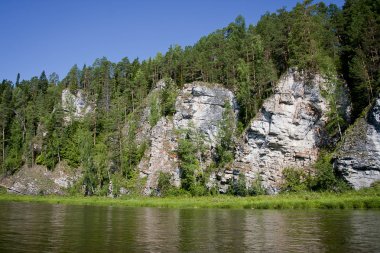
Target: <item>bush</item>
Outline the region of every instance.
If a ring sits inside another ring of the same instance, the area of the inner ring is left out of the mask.
[[[7,189],[5,187],[1,186],[0,187],[0,194],[6,194],[7,193]]]
[[[305,191],[309,189],[308,186],[310,182],[310,176],[306,175],[305,171],[301,169],[291,168],[285,168],[282,173],[283,175],[283,183],[281,187],[281,190],[285,192],[294,192]]]
[[[266,192],[264,188],[261,183],[262,181],[262,179],[260,175],[258,175],[254,181],[253,181],[251,186],[248,190],[248,194],[251,196],[263,195],[267,193]]]
[[[191,195],[191,193],[181,188],[171,187],[173,188],[171,188],[167,191],[166,196],[170,196],[177,197],[181,196],[182,197],[187,197],[185,196],[190,197]]]
[[[157,189],[159,193],[159,195],[164,196],[168,195],[167,194],[173,187],[171,184],[171,177],[170,173],[166,172],[161,172],[159,173]]]
[[[248,194],[248,190],[246,186],[246,179],[244,174],[239,174],[238,180],[234,181],[232,189],[232,193],[237,196],[247,196]]]
[[[143,193],[146,183],[147,178],[140,178],[139,173],[137,170],[133,170],[130,176],[131,177],[126,180],[126,189],[129,195],[140,195]]]
[[[370,186],[371,188],[376,190],[380,190],[380,181],[377,181],[373,182]]]
[[[331,162],[332,158],[332,154],[325,151],[322,151],[321,155],[317,161],[314,166],[315,172],[315,176],[312,181],[311,189],[317,191],[328,191],[341,192],[349,189],[350,188],[344,180],[336,176],[334,172],[333,166]]]
[[[240,174],[238,179],[236,180],[232,180],[230,181],[228,189],[227,194],[229,194],[237,196],[241,196],[243,197],[248,195],[248,190],[247,188],[245,175],[241,174]]]
[[[14,153],[13,152],[8,155],[9,156],[5,159],[4,164],[5,168],[7,173],[12,174],[13,174],[21,167],[23,162],[20,154]]]
[[[204,196],[208,194],[208,192],[205,186],[204,186],[200,184],[195,184],[191,186],[190,191],[191,195],[194,196]]]

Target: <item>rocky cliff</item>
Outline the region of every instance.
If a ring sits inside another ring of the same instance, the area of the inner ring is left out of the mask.
[[[290,71],[282,77],[274,88],[273,93],[263,104],[260,110],[241,136],[236,138],[235,156],[233,161],[220,168],[215,168],[215,164],[211,167],[215,155],[221,123],[227,109],[231,110],[235,116],[235,124],[239,109],[234,94],[220,85],[197,82],[187,84],[180,90],[176,99],[174,115],[160,118],[152,122],[152,101],[160,108],[160,93],[165,86],[165,81],[160,81],[145,101],[145,106],[141,107],[133,118],[138,130],[134,138],[138,145],[148,142],[148,147],[138,166],[140,177],[146,179],[145,195],[156,191],[159,175],[163,172],[171,175],[173,185],[180,187],[181,172],[177,155],[178,141],[182,136],[183,130],[190,129],[202,137],[206,151],[202,155],[201,169],[213,168],[207,172],[206,186],[224,193],[244,174],[247,188],[258,181],[270,195],[279,192],[281,186],[283,169],[291,167],[308,170],[317,159],[321,144],[326,140],[326,124],[328,120],[329,104],[323,95],[328,84],[325,79],[318,75],[307,78],[300,76],[297,71]],[[360,118],[348,132],[337,153],[334,164],[337,171],[356,188],[366,187],[380,178],[380,97],[365,117]],[[40,166],[29,168],[23,168],[13,176],[3,179],[1,184],[14,191],[28,194],[51,193],[63,194],[69,185],[74,183],[81,176],[59,168],[51,172]],[[85,95],[80,93],[73,94],[65,89],[62,94],[62,105],[66,115],[66,124],[75,119],[79,119],[93,110]],[[129,132],[127,123],[123,133]]]
[[[282,77],[279,81],[272,96],[266,100],[258,114],[252,121],[245,133],[243,137],[243,143],[239,145],[234,164],[234,169],[238,170],[246,175],[248,183],[256,179],[260,179],[264,188],[270,193],[275,193],[280,190],[281,178],[283,169],[289,167],[306,169],[315,162],[318,156],[320,142],[324,138],[323,134],[323,130],[327,120],[328,104],[325,98],[321,95],[321,90],[325,89],[326,82],[322,77],[317,75],[308,79],[300,77],[297,72],[293,71]]]
[[[334,164],[335,169],[356,189],[370,186],[374,182],[380,180],[380,97],[378,97],[373,105],[365,116],[359,118],[354,124],[346,133],[343,141],[337,151]]]
[[[226,104],[229,103],[232,107],[236,115],[238,110],[236,101],[232,92],[216,84],[210,84],[198,82],[194,82],[189,84],[185,84],[183,89],[180,92],[176,100],[175,107],[176,112],[173,117],[165,117],[161,118],[148,134],[150,142],[150,146],[146,152],[145,157],[139,165],[141,176],[147,178],[146,192],[144,193],[149,194],[152,190],[156,188],[158,178],[160,171],[172,174],[172,183],[177,186],[180,186],[180,172],[176,150],[178,145],[177,142],[180,130],[191,128],[196,132],[204,136],[204,141],[208,148],[208,150],[212,150],[216,144],[216,138],[218,131],[218,125],[222,119]],[[204,166],[210,163],[211,158],[210,154],[206,159]]]

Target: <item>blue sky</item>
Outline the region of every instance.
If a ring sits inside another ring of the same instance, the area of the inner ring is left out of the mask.
[[[96,58],[106,56],[110,61],[117,62],[126,56],[130,59],[136,58],[145,59],[155,56],[157,52],[165,53],[171,44],[178,44],[182,46],[192,45],[201,37],[227,25],[231,22],[240,14],[244,16],[247,24],[256,23],[265,12],[273,12],[282,7],[292,8],[298,1],[294,0],[190,0],[186,1],[174,0],[135,0],[131,1],[101,0],[94,1],[86,0],[0,0],[0,80],[5,79],[15,81],[17,73],[21,73],[21,79],[28,79],[34,76],[39,76],[44,69],[47,74],[57,72],[61,80],[73,65],[77,63],[80,68],[85,64],[91,65]],[[341,7],[345,0],[324,0],[326,4],[334,3]]]

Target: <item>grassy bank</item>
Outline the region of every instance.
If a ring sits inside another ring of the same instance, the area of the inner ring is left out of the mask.
[[[333,193],[319,193],[311,192],[288,194],[282,194],[274,196],[242,197],[227,196],[223,195],[200,197],[167,197],[163,198],[155,197],[128,197],[112,199],[104,197],[88,197],[42,196],[33,196],[2,194],[0,196],[0,201],[25,202],[79,205],[93,205],[116,206],[147,207],[191,208],[216,208],[259,209],[361,209],[380,208],[380,189],[367,189],[365,190],[348,192],[339,194]]]

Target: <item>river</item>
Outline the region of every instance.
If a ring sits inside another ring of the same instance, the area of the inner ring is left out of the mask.
[[[0,202],[0,252],[159,252],[332,252],[380,252],[380,210],[238,210],[216,209],[185,209],[82,206],[23,203]]]

